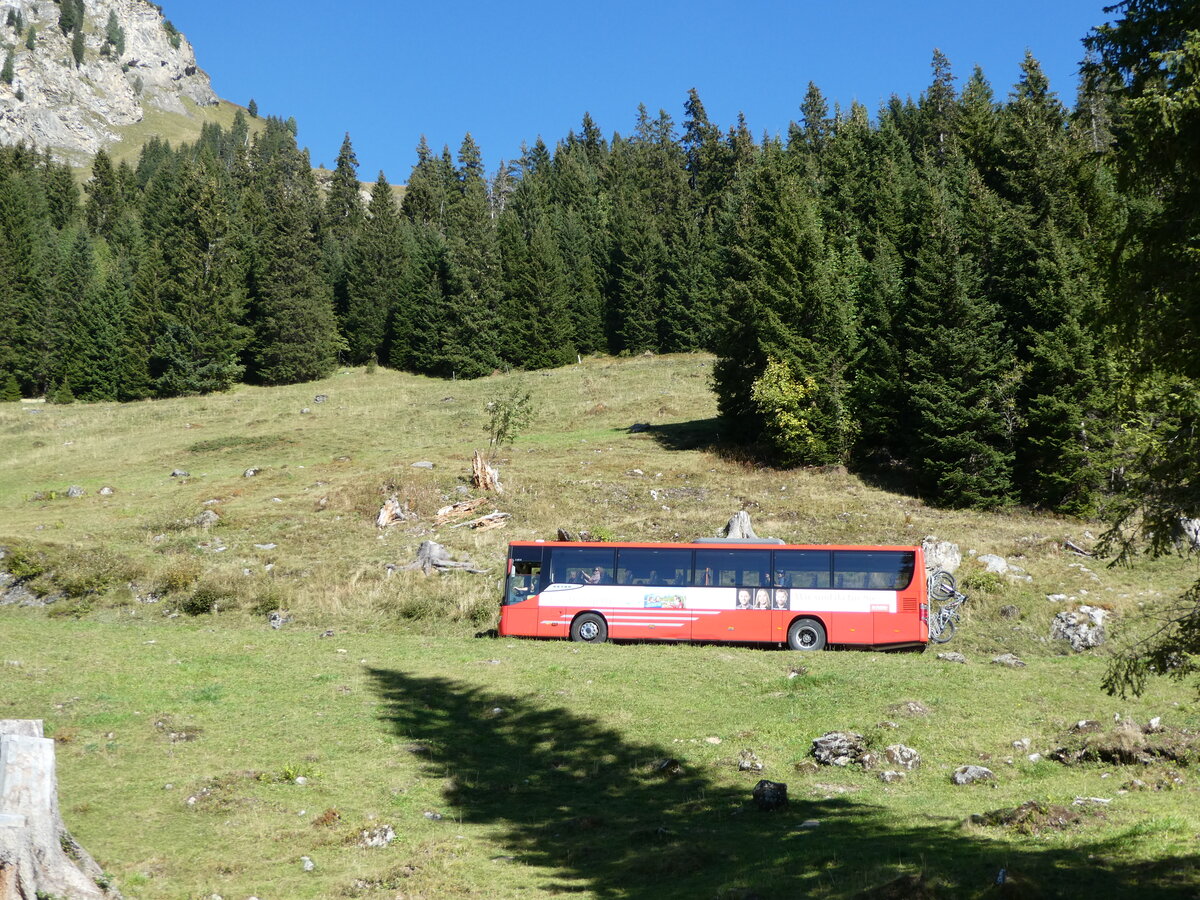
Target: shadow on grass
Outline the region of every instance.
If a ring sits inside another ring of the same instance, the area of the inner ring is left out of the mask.
[[[771,898],[868,896],[879,897],[1195,897],[1200,886],[1200,859],[1195,855],[1149,863],[1125,862],[1136,838],[1134,834],[1070,848],[1038,846],[1037,838],[1014,845],[963,827],[959,821],[927,818],[914,825],[897,823],[887,808],[846,798],[811,800],[801,797],[802,776],[793,777],[791,806],[775,813],[758,811],[749,797],[757,775],[734,788],[713,781],[689,765],[685,750],[635,742],[596,722],[585,707],[571,709],[491,692],[460,681],[375,669],[369,671],[384,702],[383,715],[398,737],[423,744],[427,775],[448,781],[444,799],[464,822],[492,827],[505,855],[539,881],[527,887],[551,893],[584,893],[603,898]],[[655,772],[655,761],[679,756],[684,771],[675,777]],[[888,884],[902,871],[924,871],[924,881]],[[979,813],[992,808],[985,788],[971,794]],[[1001,867],[1012,877],[1003,890],[992,885]],[[812,818],[819,827],[803,827]]]
[[[685,451],[702,450],[715,451],[723,448],[720,433],[720,420],[715,417],[711,418],[672,423],[634,426],[629,429],[631,433],[643,433],[649,436],[664,449],[672,451]]]

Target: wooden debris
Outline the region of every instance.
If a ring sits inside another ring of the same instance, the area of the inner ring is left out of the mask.
[[[511,518],[511,514],[494,510],[493,512],[475,519],[452,526],[454,528],[469,527],[473,529],[484,531],[503,526]]]
[[[472,484],[478,489],[502,494],[504,489],[500,481],[499,473],[497,469],[486,462],[481,451],[477,450],[473,452],[472,467]]]
[[[474,568],[470,562],[456,561],[452,559],[448,550],[442,545],[433,541],[426,540],[421,543],[415,561],[402,568],[409,570],[421,569],[427,575],[431,574],[434,570],[443,571],[455,569],[462,570],[477,574],[484,574],[485,570]]]
[[[407,499],[402,505],[396,496],[392,496],[383,505],[377,517],[377,527],[384,528],[401,521],[408,521],[416,518],[416,513],[410,510]]]
[[[1093,557],[1095,553],[1082,548],[1075,544],[1069,539],[1064,539],[1063,544],[1064,549],[1068,550],[1082,556]]]
[[[434,525],[439,526],[467,515],[486,503],[486,498],[481,497],[463,501],[442,507],[437,512],[435,516]]]

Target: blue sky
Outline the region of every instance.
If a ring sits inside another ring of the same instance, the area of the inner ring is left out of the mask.
[[[416,3],[379,0],[160,0],[165,14],[192,41],[218,95],[244,105],[253,97],[262,113],[296,118],[315,165],[332,166],[344,134],[349,131],[360,163],[359,178],[371,182],[381,169],[394,184],[407,180],[422,133],[436,151],[447,143],[454,153],[468,130],[481,146],[489,172],[540,135],[552,146],[589,112],[606,135],[631,132],[639,102],[655,114],[662,107],[680,123],[688,89],[696,86],[712,120],[726,129],[743,110],[754,134],[787,132],[811,79],[832,103],[859,100],[873,112],[892,93],[917,97],[929,83],[931,53],[936,46],[948,56],[961,83],[981,64],[999,98],[1008,94],[1026,48],[1040,60],[1062,101],[1073,104],[1083,35],[1105,19],[1102,2],[1091,0],[933,0],[907,3],[896,0],[743,0],[720,3],[703,0],[594,0],[586,4],[525,0],[515,3]]]

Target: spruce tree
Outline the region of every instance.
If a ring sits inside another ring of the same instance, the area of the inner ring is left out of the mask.
[[[11,51],[6,53],[3,65],[0,69],[0,82],[10,85],[13,83],[15,73],[14,69],[13,56]]]
[[[297,149],[290,129],[269,123],[267,129],[278,133],[266,136],[264,150],[269,152],[256,176],[255,192],[266,215],[256,236],[256,248],[250,276],[251,292],[249,322],[255,333],[248,350],[248,375],[256,382],[267,384],[295,383],[326,377],[336,365],[338,353],[345,345],[337,331],[331,292],[320,271],[320,248],[316,233],[319,217],[318,199],[308,156]]]
[[[348,345],[348,359],[353,364],[364,364],[373,359],[390,359],[392,349],[386,345],[389,318],[394,305],[400,300],[404,287],[406,248],[399,217],[390,186],[381,171],[372,191],[367,214],[350,250],[347,269],[347,304],[342,328]]]
[[[349,135],[345,133],[324,205],[322,227],[324,271],[332,288],[334,306],[340,320],[344,322],[347,306],[348,256],[351,245],[357,236],[363,219],[357,175],[358,164]]]
[[[721,414],[733,430],[764,440],[775,457],[786,463],[823,464],[845,460],[853,434],[846,390],[846,368],[853,346],[852,309],[839,304],[834,269],[817,212],[817,201],[801,174],[789,169],[789,158],[776,143],[765,146],[762,161],[747,181],[731,238],[729,302],[713,378]]]
[[[909,458],[918,488],[930,502],[945,506],[987,508],[1004,504],[1012,498],[1011,430],[1006,413],[1011,398],[1004,377],[1015,368],[998,311],[983,296],[975,261],[965,250],[960,206],[968,173],[951,155],[938,162],[936,155],[926,160],[915,213],[918,238],[912,265],[911,290],[900,327],[903,350],[903,393],[908,400]]]
[[[247,106],[247,112],[251,118],[258,118],[258,105],[255,99],[251,98]]]
[[[77,68],[81,66],[84,59],[85,44],[82,30],[82,26],[78,26],[74,32],[71,45],[72,55]]]

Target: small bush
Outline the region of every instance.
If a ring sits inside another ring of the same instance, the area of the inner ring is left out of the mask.
[[[44,551],[37,551],[24,547],[9,548],[3,561],[3,568],[18,580],[27,580],[35,578],[45,573],[48,569],[48,559]]]
[[[975,593],[992,595],[1003,594],[1007,586],[1004,576],[993,572],[983,571],[966,575],[961,581],[961,590],[969,595]]]
[[[198,559],[190,558],[174,561],[162,574],[159,578],[156,585],[156,592],[162,594],[178,593],[189,588],[201,577],[201,565]]]
[[[191,616],[196,616],[213,613],[233,605],[234,596],[231,591],[219,585],[212,583],[200,583],[192,593],[180,603],[180,611]]]

